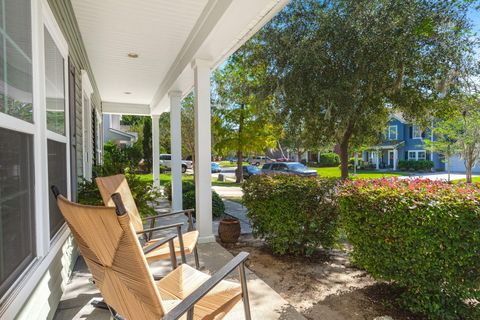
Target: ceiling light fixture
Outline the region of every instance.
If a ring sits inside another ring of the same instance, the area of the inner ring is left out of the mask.
[[[127,91],[123,93],[129,95],[131,94],[131,92]]]
[[[140,56],[136,53],[135,53],[131,52],[133,53],[129,53],[126,55],[130,58],[137,58]]]

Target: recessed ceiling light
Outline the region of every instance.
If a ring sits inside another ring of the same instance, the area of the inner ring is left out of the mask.
[[[135,53],[131,52],[133,53],[129,53],[126,55],[130,58],[137,58],[140,56],[136,53]]]
[[[131,94],[131,92],[127,91],[123,93],[129,95]]]

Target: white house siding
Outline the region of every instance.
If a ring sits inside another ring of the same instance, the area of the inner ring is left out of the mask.
[[[451,158],[450,159],[451,171],[454,172],[464,173],[467,171],[466,170],[463,158],[462,160],[459,156],[455,156]],[[480,174],[480,164],[478,164],[474,167],[473,172],[473,173],[478,174]]]
[[[53,319],[57,307],[66,285],[69,279],[78,255],[78,250],[71,234],[64,243],[60,250],[56,254],[45,273],[43,275],[32,293],[15,319],[22,320],[36,320]]]

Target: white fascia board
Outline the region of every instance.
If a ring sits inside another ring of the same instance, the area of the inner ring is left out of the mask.
[[[102,110],[104,114],[132,115],[136,115],[145,116],[151,115],[150,106],[145,104],[132,104],[126,103],[112,102],[102,101]]]
[[[212,61],[210,67],[212,70],[222,63],[233,53],[257,32],[291,1],[289,0],[274,0],[272,6],[256,19],[252,20],[250,24],[246,26],[241,34],[232,34],[232,42],[228,44],[222,52],[215,52],[214,56],[202,54],[209,42],[215,42],[212,35],[217,28],[221,28],[221,21],[227,13],[239,4],[229,0],[222,1],[216,0],[211,0],[205,8],[175,61],[157,90],[150,104],[151,111],[158,114],[167,111],[169,107],[168,91],[181,91],[184,98],[193,89],[193,71],[190,65],[195,58]]]

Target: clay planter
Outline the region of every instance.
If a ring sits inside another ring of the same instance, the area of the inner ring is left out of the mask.
[[[241,229],[240,224],[240,222],[236,219],[229,218],[225,218],[221,220],[218,228],[218,232],[220,240],[225,243],[234,243],[238,241],[240,234]]]

